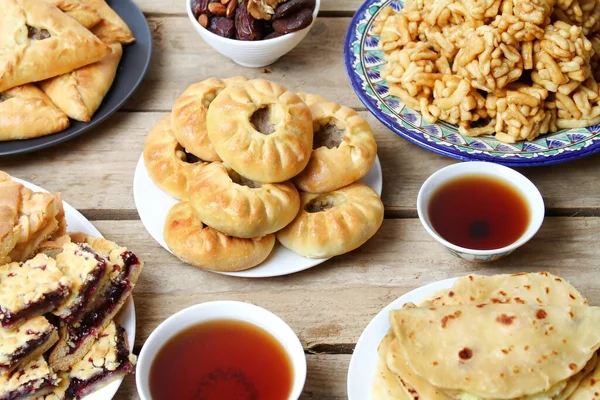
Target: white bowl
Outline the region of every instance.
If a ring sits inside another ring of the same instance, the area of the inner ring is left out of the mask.
[[[320,6],[320,0],[316,0],[316,4],[313,13],[313,20],[311,25],[299,31],[291,33],[272,39],[256,41],[244,41],[226,38],[216,35],[200,25],[194,16],[192,9],[192,0],[185,0],[187,12],[193,27],[198,32],[205,42],[218,52],[242,66],[255,68],[262,67],[272,64],[295,47],[302,41],[309,31],[317,18]]]
[[[545,215],[545,208],[543,198],[536,186],[527,178],[513,169],[497,164],[485,162],[464,162],[451,165],[440,170],[429,177],[422,186],[418,194],[417,203],[418,217],[428,233],[450,253],[467,261],[480,262],[485,262],[497,260],[511,253],[531,239],[537,232],[541,226]],[[432,196],[440,186],[459,177],[472,175],[489,176],[508,183],[519,191],[527,203],[530,213],[530,218],[528,226],[520,238],[510,245],[498,249],[486,250],[479,250],[469,249],[452,244],[440,236],[431,225],[428,213],[428,207]]]
[[[217,320],[237,320],[247,322],[264,329],[277,339],[284,348],[290,359],[293,369],[293,385],[291,394],[287,400],[296,400],[300,397],[305,383],[307,370],[306,361],[303,348],[298,338],[292,329],[281,319],[271,312],[252,304],[234,301],[215,301],[195,305],[178,312],[164,321],[154,330],[145,343],[137,360],[136,375],[136,382],[137,390],[141,400],[152,400],[149,387],[149,376],[152,363],[157,354],[164,344],[176,334],[192,326],[205,322]]]

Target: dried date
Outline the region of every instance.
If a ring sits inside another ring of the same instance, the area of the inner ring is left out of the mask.
[[[273,31],[275,32],[272,32],[266,36],[265,35],[264,40],[272,39],[283,36],[284,34],[277,32]]]
[[[192,5],[192,10],[195,17],[197,18],[202,14],[207,13],[208,9],[209,0],[193,0]]]
[[[281,4],[277,7],[273,16],[274,20],[288,17],[304,8],[307,8],[313,11],[316,5],[316,0],[288,0],[290,1]]]
[[[298,31],[307,27],[312,23],[313,17],[313,11],[307,8],[305,8],[294,14],[285,18],[278,19],[273,22],[273,29],[277,32],[285,34]]]
[[[263,24],[250,15],[248,11],[248,1],[246,0],[239,4],[235,13],[235,27],[237,35],[235,36],[240,40],[251,41],[263,39]]]
[[[233,20],[225,17],[219,16],[215,16],[210,19],[209,28],[210,31],[220,36],[227,38],[235,38],[236,29]]]

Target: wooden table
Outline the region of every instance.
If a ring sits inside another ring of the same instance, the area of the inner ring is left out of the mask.
[[[136,354],[154,328],[167,317],[188,306],[205,301],[229,299],[248,301],[273,311],[289,323],[304,344],[308,363],[308,377],[303,397],[323,400],[346,399],[346,374],[352,351],[359,336],[370,320],[387,304],[408,291],[433,281],[473,273],[502,273],[546,270],[568,279],[595,304],[600,304],[600,288],[597,284],[597,271],[600,265],[600,155],[560,165],[522,170],[540,189],[546,201],[547,218],[539,234],[525,246],[507,259],[488,265],[470,265],[450,256],[428,236],[417,219],[415,203],[419,187],[431,173],[456,161],[422,150],[390,132],[366,111],[351,89],[343,64],[343,38],[352,14],[362,0],[322,0],[322,13],[309,35],[297,48],[267,69],[249,69],[241,67],[216,53],[204,43],[192,28],[184,9],[184,0],[135,0],[146,14],[154,39],[154,54],[150,71],[142,87],[120,112],[92,132],[60,146],[33,154],[0,159],[0,169],[54,191],[62,192],[64,199],[88,217],[105,236],[127,246],[146,260],[146,266],[135,290],[137,321]],[[384,176],[383,200],[386,208],[386,218],[378,234],[359,250],[336,258],[308,271],[285,277],[256,280],[238,279],[201,271],[180,262],[157,244],[142,226],[135,208],[132,191],[133,174],[147,133],[152,125],[168,112],[177,96],[191,83],[214,75],[220,77],[239,75],[267,78],[281,83],[293,90],[317,93],[359,110],[375,129]],[[116,399],[137,399],[134,379],[127,377]]]

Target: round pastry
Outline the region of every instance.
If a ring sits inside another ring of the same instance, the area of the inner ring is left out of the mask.
[[[313,193],[327,193],[353,183],[366,175],[375,162],[377,147],[371,127],[355,110],[329,101],[320,96],[303,93],[298,94],[310,108],[313,118],[314,137],[313,142],[313,149],[310,160],[306,168],[297,176],[293,179],[298,188],[302,191]]]
[[[293,220],[299,212],[300,200],[298,192],[291,182],[268,184],[262,184],[247,180],[231,169],[226,168],[223,164],[216,162],[194,173],[189,185],[190,203],[197,217],[207,225],[221,232],[235,237],[248,238],[263,236],[277,231],[283,228]]]
[[[188,87],[175,102],[172,111],[172,124],[173,130],[177,139],[187,151],[204,160],[209,161],[221,161],[215,150],[208,136],[206,126],[206,115],[209,105],[215,98],[225,87],[245,82],[247,79],[243,77],[235,77],[221,80],[213,77],[194,84]]]
[[[150,131],[146,139],[144,147],[144,162],[149,175],[155,184],[164,191],[170,195],[178,199],[187,199],[187,190],[188,180],[193,170],[200,169],[206,164],[187,153],[177,140],[174,135],[171,129],[171,116],[169,115],[161,119]]]
[[[219,156],[239,174],[256,182],[266,183],[281,182],[288,180],[303,170],[308,163],[312,149],[312,119],[310,110],[299,97],[282,86],[265,80],[249,80],[243,85],[230,86],[224,89],[210,105],[207,115],[208,134]]]
[[[273,234],[262,237],[250,239],[241,239],[228,236],[204,225],[195,215],[190,204],[186,202],[180,202],[171,208],[167,216],[164,229],[164,238],[169,248],[178,258],[187,263],[203,269],[225,272],[242,271],[258,265],[264,261],[270,254],[275,244],[275,238]]]
[[[355,249],[363,244],[375,234],[381,225],[383,220],[384,207],[380,198],[371,188],[361,182],[357,182],[338,190],[324,194],[312,194],[301,192],[301,209],[294,221],[277,233],[277,238],[284,246],[301,255],[310,258],[326,258],[346,253]]]

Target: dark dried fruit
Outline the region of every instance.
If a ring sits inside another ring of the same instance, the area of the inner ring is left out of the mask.
[[[275,32],[272,32],[266,36],[265,35],[264,40],[272,39],[283,36],[284,34],[277,32],[273,31]]]
[[[252,41],[261,39],[263,35],[263,24],[258,20],[251,16],[247,9],[248,1],[246,0],[243,3],[239,4],[235,14],[235,23],[237,34],[237,39],[242,40]]]
[[[208,9],[209,0],[193,0],[192,5],[192,9],[193,13],[196,18],[199,18],[200,15],[205,13],[209,10]]]
[[[227,6],[226,15],[227,18],[231,18],[230,19],[235,17],[235,13],[237,9],[238,5],[238,1],[236,0],[231,0]]]
[[[226,14],[227,9],[224,5],[219,2],[215,3],[212,3],[208,5],[208,9],[211,14],[218,16],[225,16]]]
[[[216,16],[210,19],[209,30],[214,33],[220,36],[227,38],[234,38],[236,31],[234,21],[225,17],[220,16]]]
[[[198,21],[201,26],[205,28],[207,27],[209,23],[209,19],[207,15],[208,14],[202,14],[198,17]]]
[[[316,0],[289,0],[288,2],[281,4],[277,7],[273,16],[274,20],[287,17],[292,15],[304,8],[307,8],[313,11],[316,5]]]
[[[284,34],[298,31],[307,27],[312,23],[313,17],[313,11],[305,8],[301,10],[297,13],[286,18],[283,18],[273,21],[273,29],[278,32]]]

